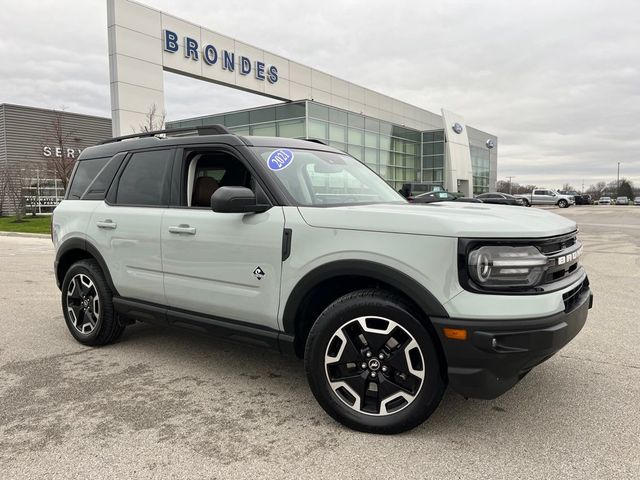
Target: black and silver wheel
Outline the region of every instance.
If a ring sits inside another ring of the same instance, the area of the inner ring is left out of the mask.
[[[562,199],[558,201],[558,204],[559,208],[567,208],[569,205],[567,200]]]
[[[362,431],[381,433],[395,433],[407,430],[420,424],[434,411],[441,399],[445,385],[440,367],[440,360],[431,336],[400,298],[378,289],[369,289],[351,293],[337,300],[322,313],[312,328],[306,346],[305,365],[310,386],[319,403],[332,417],[351,428]]]
[[[100,297],[94,283],[88,275],[82,273],[78,273],[71,278],[66,291],[66,307],[70,323],[77,332],[83,335],[88,335],[96,328],[100,314]]]
[[[81,260],[70,267],[65,276],[62,286],[62,305],[65,321],[70,332],[80,343],[93,346],[102,345],[112,342],[120,336],[125,327],[119,321],[113,310],[112,293],[97,262],[93,260]]]
[[[525,198],[523,198],[523,205],[526,207],[530,207],[531,205],[531,203]]]

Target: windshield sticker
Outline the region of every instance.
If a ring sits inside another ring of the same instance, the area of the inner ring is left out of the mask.
[[[292,163],[294,156],[293,152],[287,149],[279,149],[272,152],[269,156],[267,160],[268,167],[273,171],[279,171],[284,169]]]

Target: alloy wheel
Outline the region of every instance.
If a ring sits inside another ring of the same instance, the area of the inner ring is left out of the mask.
[[[77,274],[71,279],[66,292],[67,309],[70,320],[76,330],[83,335],[89,335],[96,327],[100,313],[100,299],[96,288],[92,280],[88,275],[82,274]]]
[[[407,407],[416,397],[421,390],[425,379],[425,365],[423,353],[414,337],[403,327],[396,322],[387,318],[375,316],[366,316],[352,319],[340,327],[331,337],[325,353],[325,373],[330,386],[337,397],[350,408],[362,414],[381,416],[393,414]]]

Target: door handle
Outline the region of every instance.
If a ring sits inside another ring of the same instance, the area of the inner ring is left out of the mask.
[[[196,228],[192,227],[187,224],[181,224],[177,226],[170,226],[168,229],[170,233],[195,235],[196,233]]]
[[[98,228],[107,229],[116,229],[117,225],[117,224],[110,219],[107,219],[103,221],[98,221],[96,224]]]

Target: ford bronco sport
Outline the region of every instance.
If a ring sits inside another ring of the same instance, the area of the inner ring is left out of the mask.
[[[78,342],[96,346],[114,342],[133,321],[186,327],[281,350],[302,356],[311,390],[324,410],[337,420],[356,430],[384,433],[402,432],[423,422],[436,409],[447,385],[466,397],[495,398],[511,388],[531,370],[567,344],[583,327],[592,298],[586,273],[580,264],[582,249],[574,222],[549,212],[507,206],[444,202],[426,205],[411,205],[367,167],[342,151],[308,140],[237,136],[218,125],[191,131],[155,132],[113,139],[84,150],[76,165],[65,198],[54,211],[52,236],[56,249],[55,269],[66,326]]]

